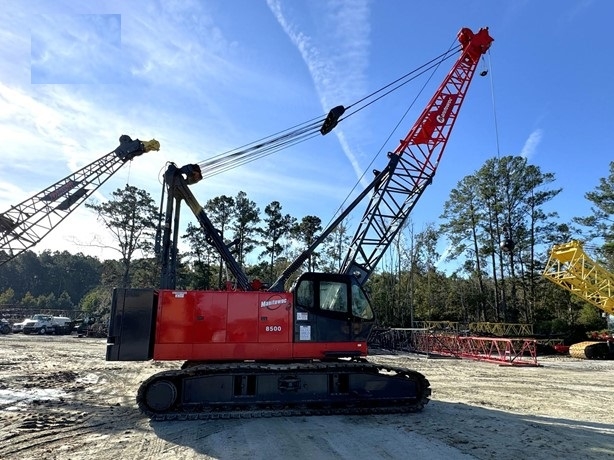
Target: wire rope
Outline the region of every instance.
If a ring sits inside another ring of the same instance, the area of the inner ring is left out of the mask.
[[[488,51],[488,63],[490,78],[491,95],[493,115],[494,126],[497,158],[500,158],[500,146],[498,125],[496,105],[495,95],[494,88],[494,81],[492,67],[492,63],[490,57],[490,51]]]
[[[302,123],[231,150],[216,155],[198,163],[204,177],[210,177],[261,158],[306,141],[320,134],[320,127],[326,117],[317,117]],[[451,49],[373,92],[353,103],[347,109],[356,108],[344,117],[339,119],[339,122],[353,115],[395,91],[432,69],[436,69],[442,62],[450,58],[461,47]]]

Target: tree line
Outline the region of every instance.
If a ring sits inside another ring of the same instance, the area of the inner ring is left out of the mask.
[[[488,159],[478,171],[460,180],[443,205],[440,225],[428,223],[418,230],[410,218],[367,283],[380,325],[410,327],[415,321],[518,322],[535,324],[537,332],[556,333],[576,328],[601,329],[605,324],[598,310],[541,277],[551,245],[576,239],[597,240],[596,257],[609,270],[614,269],[614,162],[610,163],[610,171],[585,198],[591,202],[591,215],[575,217],[571,223],[560,223],[556,212],[547,211],[548,205],[563,189],[554,186],[556,178],[518,155]],[[149,192],[127,185],[115,191],[108,202],[86,204],[113,235],[118,259],[102,261],[79,253],[45,251],[39,255],[29,251],[0,267],[0,306],[73,309],[108,316],[112,287],[158,287],[160,270],[156,253],[159,249],[159,210]],[[233,197],[224,195],[209,199],[204,206],[208,216],[248,276],[270,284],[323,231],[321,218],[311,215],[297,218],[285,213],[280,201],[272,201],[262,209],[242,191]],[[179,255],[177,287],[184,289],[222,289],[229,276],[222,261],[199,226],[189,223],[182,237],[186,247]],[[346,221],[337,227],[317,251],[310,255],[302,269],[312,271],[339,271],[350,240],[350,222]],[[444,255],[437,252],[443,241],[448,245]]]

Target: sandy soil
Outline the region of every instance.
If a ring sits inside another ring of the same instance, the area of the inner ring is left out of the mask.
[[[614,361],[589,361],[563,357],[540,357],[540,367],[520,368],[466,360],[435,359],[412,355],[375,355],[371,359],[420,370],[430,380],[433,392],[432,400],[422,413],[407,415],[287,417],[281,418],[170,422],[152,422],[137,411],[134,399],[139,383],[160,370],[178,367],[179,363],[121,363],[104,361],[105,339],[11,335],[0,336],[0,458],[5,459],[244,459],[449,459],[595,459],[614,458]]]

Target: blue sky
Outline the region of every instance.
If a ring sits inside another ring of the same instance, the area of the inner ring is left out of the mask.
[[[455,46],[457,32],[463,27],[489,27],[494,42],[486,59],[489,77],[475,76],[434,181],[417,205],[411,217],[417,232],[429,223],[437,223],[450,190],[464,177],[475,172],[487,159],[497,155],[523,155],[546,172],[552,172],[563,191],[550,205],[564,223],[591,212],[585,197],[607,173],[614,143],[614,112],[611,93],[614,3],[608,0],[487,1],[483,0],[413,2],[402,0],[268,0],[152,1],[5,0],[0,23],[0,136],[4,144],[0,164],[0,212],[116,148],[120,135],[159,140],[162,148],[125,165],[95,196],[102,201],[127,182],[148,191],[157,201],[161,190],[159,176],[168,160],[181,165],[200,161],[322,115],[335,105],[349,105]],[[448,60],[427,86],[398,128],[394,130],[425,81],[406,87],[344,122],[330,135],[318,138],[207,179],[192,188],[201,203],[221,194],[235,196],[241,189],[263,209],[270,201],[280,201],[284,211],[298,218],[313,214],[328,222],[365,171],[386,165],[385,156],[407,132],[453,63]],[[117,255],[86,247],[101,230],[90,210],[79,209],[40,243],[36,249],[68,250],[107,258]]]

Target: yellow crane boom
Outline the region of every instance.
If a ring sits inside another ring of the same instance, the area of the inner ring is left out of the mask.
[[[614,314],[614,275],[593,260],[585,253],[581,242],[575,240],[570,242],[552,246],[549,259],[544,270],[543,276],[553,282],[592,304],[609,314]]]

